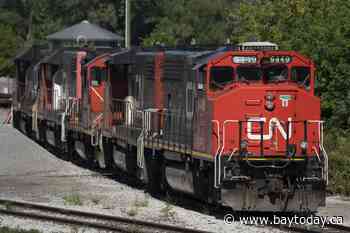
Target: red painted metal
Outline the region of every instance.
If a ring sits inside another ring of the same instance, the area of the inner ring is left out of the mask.
[[[105,63],[109,56],[109,54],[104,54],[97,57],[91,61],[87,64],[87,73],[88,77],[87,77],[89,84],[89,93],[90,97],[91,111],[97,113],[103,112],[104,108],[104,96],[106,84],[106,80],[101,80],[100,85],[96,86],[92,86],[92,69],[95,68],[99,68],[104,69],[107,73],[107,67]]]
[[[76,67],[76,98],[81,99],[82,95],[82,74],[82,67],[81,63],[84,58],[86,57],[87,53],[85,52],[79,51],[81,52],[77,52]]]
[[[159,109],[163,109],[164,104],[163,101],[164,98],[163,91],[164,93],[163,88],[162,80],[163,74],[163,70],[162,66],[164,61],[164,52],[161,52],[157,54],[155,58],[155,67],[154,72],[155,72],[154,76],[155,80],[154,85],[154,91],[155,89],[154,98],[155,108]]]
[[[156,54],[155,58],[154,71],[154,80],[155,78],[154,85],[154,91],[155,89],[154,97],[154,101],[155,107],[159,113],[160,114],[155,114],[158,116],[153,118],[153,126],[157,129],[159,129],[163,127],[163,117],[161,117],[162,113],[164,109],[164,99],[163,78],[163,65],[165,56],[164,52],[161,52]]]

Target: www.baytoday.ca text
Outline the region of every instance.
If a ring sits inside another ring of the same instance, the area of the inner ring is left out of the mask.
[[[232,224],[236,223],[250,225],[272,225],[270,224],[277,225],[286,225],[290,227],[297,225],[306,225],[304,224],[313,225],[318,225],[323,228],[330,224],[343,224],[345,218],[341,216],[296,216],[298,215],[292,216],[279,216],[275,215],[271,216],[242,216],[236,217],[231,214],[227,214],[224,218],[225,224]]]

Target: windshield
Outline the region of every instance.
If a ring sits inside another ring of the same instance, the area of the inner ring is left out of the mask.
[[[264,67],[257,66],[253,65],[255,66],[239,66],[237,69],[238,80],[242,82],[251,82],[258,81],[262,80],[263,77],[266,82],[275,82],[284,81],[288,79],[288,67],[283,65],[263,66]]]
[[[95,86],[100,86],[102,81],[106,79],[107,74],[107,70],[104,68],[97,67],[93,67],[91,70],[91,82],[92,86],[97,87]]]
[[[288,79],[288,67],[283,65],[277,65],[279,66],[274,65],[274,66],[263,67],[264,77],[267,82],[277,82],[284,81]]]
[[[292,70],[291,79],[298,84],[298,85],[303,87],[308,90],[310,89],[310,69],[307,67],[293,67]]]
[[[257,81],[261,80],[261,68],[256,66],[239,66],[237,69],[238,80],[240,81],[247,82],[253,81]]]
[[[210,89],[213,91],[221,90],[225,88],[226,85],[233,83],[234,79],[234,69],[231,67],[212,67],[210,71]]]

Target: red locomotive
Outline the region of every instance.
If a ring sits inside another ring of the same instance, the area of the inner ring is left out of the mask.
[[[279,51],[276,45],[269,43],[244,43],[234,48],[204,49],[150,49],[140,48],[91,51],[87,49],[65,49],[27,61],[19,56],[16,61],[19,69],[17,96],[14,101],[14,126],[29,135],[34,136],[45,144],[60,148],[71,159],[78,158],[110,170],[118,169],[147,183],[151,193],[160,193],[172,190],[189,194],[203,201],[231,207],[237,211],[313,212],[325,203],[325,190],[328,180],[328,160],[322,141],[323,126],[320,117],[320,101],[314,94],[315,66],[311,60],[293,51]],[[23,80],[34,85],[26,85],[27,90],[22,90]]]

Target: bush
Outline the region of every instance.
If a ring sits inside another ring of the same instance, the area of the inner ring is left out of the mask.
[[[63,197],[65,205],[81,206],[83,204],[81,199],[79,195],[77,194],[73,194]]]
[[[333,194],[339,194],[341,195],[350,196],[350,181],[349,183],[350,177],[350,135],[346,134],[327,133],[325,139],[326,149],[328,153],[329,159],[329,191]]]

